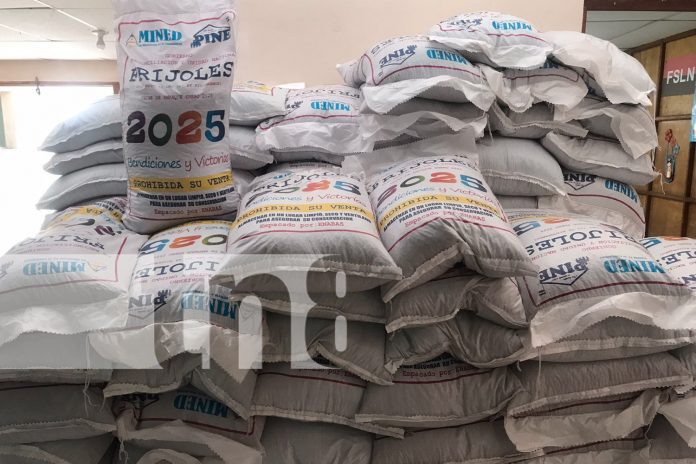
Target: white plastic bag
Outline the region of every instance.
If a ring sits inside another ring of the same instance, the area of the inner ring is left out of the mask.
[[[528,70],[508,69],[497,70],[484,65],[479,65],[490,87],[498,99],[515,112],[523,112],[529,109],[533,104],[545,102],[552,104],[558,108],[571,109],[578,105],[586,95],[588,91],[587,87],[581,76],[575,71],[551,61],[546,61],[540,68]]]
[[[40,233],[17,244],[0,260],[0,294],[2,298],[2,310],[0,314],[0,346],[23,334],[35,332],[69,335],[124,327],[127,319],[128,290],[137,252],[147,238],[129,232],[120,221],[126,206],[125,198],[113,198],[68,209],[50,216]]]
[[[36,205],[38,209],[56,210],[60,211],[71,206],[104,197],[115,196],[125,197],[127,192],[127,176],[126,169],[123,163],[103,164],[85,168],[60,177],[53,182]]]
[[[483,111],[487,111],[495,98],[480,70],[457,51],[431,40],[424,36],[405,36],[393,38],[375,45],[357,60],[338,66],[338,70],[347,85],[362,88],[366,106],[375,112],[381,114],[388,113],[397,106],[415,97],[458,103],[471,102]]]
[[[572,31],[552,31],[541,35],[553,48],[552,54],[554,59],[565,65],[587,70],[592,76],[608,99],[614,104],[627,103],[651,106],[650,95],[657,89],[641,63],[633,57],[627,54],[610,42],[584,33]]]
[[[504,137],[494,137],[490,139],[483,139],[477,145],[479,156],[480,170],[493,192],[497,195],[524,196],[565,195],[562,170],[554,158],[538,141]]]
[[[231,105],[229,121],[231,125],[252,126],[256,126],[263,121],[286,113],[286,99],[290,89],[274,86],[270,86],[259,82],[251,81],[240,83],[235,83],[232,89],[231,96]]]
[[[274,162],[274,157],[269,151],[260,149],[257,144],[256,139],[256,133],[254,128],[241,126],[229,126],[228,131],[231,145],[232,155],[230,159],[232,169],[252,170],[261,168]]]
[[[534,210],[509,210],[508,214],[518,236],[533,262],[539,267],[538,276],[519,278],[520,290],[529,319],[533,346],[539,347],[579,333],[599,322],[611,317],[622,317],[641,324],[656,326],[667,330],[696,329],[695,304],[691,299],[690,289],[666,273],[664,269],[636,239],[614,227],[592,218],[565,213]]]
[[[533,69],[542,66],[553,49],[552,45],[546,41],[543,35],[530,23],[518,17],[496,12],[478,12],[461,14],[443,21],[431,28],[429,32],[430,38],[458,50],[472,61],[487,64],[492,66],[519,69]]]
[[[585,173],[616,180],[631,185],[646,185],[659,175],[654,169],[651,154],[647,153],[639,158],[634,158],[623,150],[620,144],[616,141],[594,137],[580,138],[570,137],[557,133],[549,133],[542,139],[541,143],[557,160],[561,166],[570,171]]]
[[[342,85],[328,85],[302,90],[294,90],[289,93],[287,99],[287,113],[261,123],[257,129],[257,143],[261,149],[279,152],[321,152],[335,154],[367,152],[372,150],[374,144],[360,137],[359,112],[362,101],[361,91]]]
[[[96,101],[83,111],[58,124],[49,134],[39,148],[40,150],[58,153],[70,152],[82,149],[90,145],[115,138],[120,138],[122,133],[119,95],[112,95]]]
[[[639,157],[658,147],[658,137],[653,116],[647,109],[641,106],[625,104],[614,105],[607,101],[589,96],[572,109],[555,108],[554,120],[565,122],[577,120],[591,133],[600,136],[618,140],[625,151],[635,158]]]
[[[58,175],[65,175],[86,168],[99,165],[117,163],[123,163],[123,144],[121,138],[115,138],[93,144],[78,150],[61,153],[56,153],[44,166],[44,170],[50,173]]]
[[[607,179],[593,175],[566,171],[563,175],[565,180],[564,184],[565,196],[538,196],[538,208],[563,211],[590,216],[617,227],[635,238],[643,238],[645,234],[645,214],[637,192],[632,186],[612,179]]]

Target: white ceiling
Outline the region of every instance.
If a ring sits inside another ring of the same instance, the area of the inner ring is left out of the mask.
[[[106,59],[116,59],[113,30],[113,12],[110,0],[0,0],[0,59],[78,59],[83,60]],[[101,28],[109,33],[105,37],[106,48],[102,51],[96,47],[97,36],[91,31]]]
[[[115,59],[112,0],[0,0],[0,59],[78,59],[82,60]],[[587,15],[587,33],[612,41],[621,48],[630,48],[696,28],[696,13],[664,12],[636,12],[590,11]],[[108,32],[105,38],[106,48],[100,51],[96,46],[95,29],[102,29]]]
[[[671,11],[657,12],[588,11],[587,16],[586,33],[611,41],[620,48],[626,49],[635,47],[696,28],[696,12],[677,12]]]

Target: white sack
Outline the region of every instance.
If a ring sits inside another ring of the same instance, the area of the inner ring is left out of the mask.
[[[611,317],[622,317],[641,324],[656,326],[667,330],[696,329],[694,306],[689,289],[667,273],[637,240],[613,227],[591,218],[564,213],[535,210],[509,210],[511,221],[520,240],[539,270],[538,276],[518,278],[524,305],[529,318],[533,346],[539,347],[579,333],[599,322]]]
[[[535,274],[536,270],[527,257],[511,229],[506,216],[478,169],[477,158],[470,134],[443,136],[406,145],[377,151],[372,154],[349,158],[344,165],[345,171],[364,172],[372,206],[375,210],[382,242],[396,263],[403,271],[404,279],[383,287],[383,297],[386,303],[400,293],[437,277],[461,262],[474,271],[492,277],[500,277]]]
[[[157,0],[114,0],[113,4],[116,17],[118,72],[120,78],[124,149],[129,181],[128,210],[124,220],[129,228],[140,233],[153,233],[174,225],[202,218],[224,219],[233,217],[238,197],[230,169],[231,149],[227,132],[236,50],[234,23],[236,16],[233,0],[192,0],[182,3],[164,3]]]
[[[546,41],[542,34],[530,23],[518,17],[496,12],[478,12],[461,14],[443,21],[431,28],[429,32],[430,38],[456,49],[473,61],[495,66],[519,69],[532,69],[542,66],[553,49],[552,45]]]
[[[57,210],[59,211],[71,206],[104,197],[113,196],[120,196],[125,197],[127,192],[127,176],[126,169],[123,163],[107,164],[94,166],[79,170],[60,177],[52,183],[36,205],[38,209]]]
[[[638,158],[634,158],[623,150],[618,142],[600,138],[590,137],[585,139],[570,137],[557,133],[550,133],[541,140],[542,144],[557,160],[561,166],[568,170],[585,173],[616,180],[631,185],[646,185],[659,175],[654,169],[651,154],[647,153]]]
[[[527,196],[564,195],[563,174],[560,167],[552,155],[536,141],[496,136],[489,140],[485,139],[476,145],[479,155],[480,170],[489,186],[496,195]]]
[[[282,152],[293,151],[336,153],[360,153],[372,150],[374,144],[360,137],[359,112],[362,101],[362,96],[359,90],[341,85],[327,85],[319,87],[291,91],[287,98],[287,114],[262,122],[257,129],[257,142],[260,149]]]
[[[527,70],[509,69],[498,70],[484,65],[479,66],[496,97],[513,111],[520,113],[527,111],[533,104],[545,102],[553,105],[557,108],[571,109],[577,106],[587,94],[588,88],[580,75],[572,69],[560,65],[551,61],[546,61],[540,68]]]
[[[115,138],[93,144],[78,150],[67,152],[54,154],[51,158],[44,166],[44,170],[50,173],[58,175],[64,175],[90,167],[106,164],[123,163],[123,143],[121,138]]]
[[[397,106],[417,97],[447,102],[461,103],[470,102],[486,112],[495,98],[479,68],[455,50],[429,39],[425,36],[403,36],[393,38],[377,44],[367,51],[358,59],[336,67],[347,85],[362,89],[365,106],[380,114],[388,113]]]
[[[251,81],[246,82],[235,83],[232,89],[231,96],[231,104],[229,120],[231,125],[250,126],[256,126],[263,121],[273,117],[286,114],[286,99],[290,89],[274,86],[270,86],[259,82]]]
[[[599,177],[595,175],[567,171],[563,174],[565,181],[563,185],[566,196],[547,196],[538,198],[537,208],[562,211],[590,216],[620,229],[635,238],[644,238],[646,228],[645,213],[636,190],[631,186],[619,181]]]
[[[112,95],[96,101],[83,111],[58,124],[49,134],[38,149],[40,150],[59,153],[76,151],[93,144],[122,136],[120,101],[118,95]]]
[[[655,86],[644,67],[638,60],[622,51],[610,42],[584,33],[572,31],[554,31],[542,33],[544,39],[553,47],[552,55],[554,59],[565,65],[580,68],[587,70],[601,88],[601,92],[614,104],[628,103],[646,106],[651,106],[650,96],[655,90]]]

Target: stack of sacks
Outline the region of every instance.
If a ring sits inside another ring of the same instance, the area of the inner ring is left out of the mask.
[[[256,126],[269,119],[286,114],[286,100],[289,90],[280,87],[270,86],[256,82],[251,81],[235,85],[231,94],[231,100],[229,136],[232,147],[232,169],[255,170],[270,164],[275,160],[269,151],[260,149],[256,141]]]
[[[585,34],[572,32],[550,32],[543,35],[553,46],[553,60],[573,69],[581,74],[589,89],[588,96],[577,106],[570,108],[555,108],[553,119],[557,122],[579,122],[588,132],[587,137],[572,137],[559,133],[549,133],[541,141],[565,169],[617,180],[632,185],[645,185],[656,177],[652,164],[652,151],[658,144],[654,121],[646,107],[651,105],[649,97],[655,90],[655,86],[640,63],[632,57],[624,53],[611,43]]]
[[[486,113],[495,99],[480,69],[455,50],[431,40],[424,36],[406,36],[391,39],[375,45],[358,59],[337,67],[346,84],[360,89],[363,97],[358,118],[362,137],[372,143],[382,143],[405,137],[426,138],[468,129],[478,138],[482,137],[487,123]]]
[[[118,95],[112,95],[94,103],[86,109],[56,126],[38,149],[55,153],[44,167],[47,172],[61,176],[50,186],[37,205],[38,209],[62,210],[70,206],[103,197],[112,196],[126,196],[127,176],[123,158],[123,152],[120,101]]]
[[[525,393],[515,398],[507,410],[506,429],[510,438],[520,450],[571,448],[609,440],[625,440],[649,425],[668,396],[668,389],[681,387],[691,382],[692,374],[667,351],[696,343],[696,332],[684,328],[694,327],[695,306],[690,290],[681,280],[667,273],[661,260],[635,239],[616,228],[588,217],[535,210],[509,210],[508,214],[522,243],[539,269],[538,277],[518,279],[521,297],[530,325],[529,333],[534,351],[523,357],[538,356],[543,362],[530,361],[521,364],[516,371]]]
[[[599,183],[578,195],[578,182],[555,191],[547,189],[536,195],[523,191],[516,193],[514,188],[497,189],[495,183],[491,185],[505,207],[554,209],[592,215],[619,227],[638,238],[644,235],[644,219],[630,185],[645,185],[657,177],[652,166],[651,151],[657,147],[657,135],[653,118],[645,107],[651,105],[649,97],[656,88],[640,63],[608,42],[581,33],[565,32],[540,33],[525,20],[497,13],[473,13],[456,16],[433,27],[428,34],[431,39],[453,48],[479,66],[497,100],[489,111],[492,130],[502,136],[539,140],[565,171],[566,181],[580,174],[592,175]],[[526,161],[506,165],[509,180],[532,164],[527,159],[532,147],[511,139],[504,144],[494,140],[480,145],[482,171],[486,173],[486,159],[492,153],[513,149],[512,154],[524,153]],[[548,180],[549,168],[535,171]],[[599,187],[604,181],[606,189]]]
[[[696,448],[696,418],[693,413],[696,402],[696,345],[689,345],[673,352],[674,355],[691,376],[690,381],[675,389],[664,404],[660,407],[659,413],[672,425],[664,430],[670,430],[670,435],[678,434],[689,447]],[[693,296],[696,291],[696,240],[690,238],[672,237],[651,237],[643,240],[643,244],[670,275],[690,288]],[[681,320],[684,325],[689,324],[692,315],[687,312],[679,312],[675,311],[673,317],[677,320]],[[675,443],[677,447],[675,451],[684,447]],[[695,452],[688,454],[683,458],[691,457]],[[668,454],[668,456],[677,456],[680,452],[676,454]]]
[[[117,433],[119,440],[127,445],[122,462],[162,462],[156,459],[149,461],[139,457],[144,454],[157,455],[157,450],[167,450],[175,455],[201,457],[216,463],[260,463],[261,435],[263,431],[263,420],[254,418],[245,421],[224,404],[190,386],[159,394],[134,394],[122,396],[114,400],[114,412],[117,417]]]
[[[94,103],[86,109],[56,126],[38,149],[55,153],[44,167],[47,172],[61,176],[49,188],[39,201],[37,208],[59,211],[76,204],[108,196],[125,196],[127,188],[127,167],[124,163],[120,102],[118,95],[112,95]],[[230,160],[235,180],[239,184],[249,183],[251,175],[245,171],[261,168],[273,162],[273,157],[269,152],[261,150],[256,146],[254,127],[265,120],[285,113],[285,101],[288,90],[277,87],[270,87],[254,82],[238,85],[232,92],[228,137],[232,146],[232,156]],[[158,159],[147,159],[140,161],[142,167],[157,168]]]
[[[120,441],[147,450],[167,449],[196,456],[216,458],[225,463],[235,462],[243,456],[258,457],[263,421],[249,416],[257,376],[255,372],[241,367],[239,348],[260,343],[262,321],[253,326],[240,324],[240,307],[229,301],[226,289],[208,285],[209,279],[220,269],[228,248],[231,223],[221,221],[199,221],[185,224],[155,234],[140,248],[129,288],[128,319],[122,328],[90,335],[90,343],[100,355],[118,365],[104,391],[105,397],[114,399],[118,426],[117,435]]]
[[[502,459],[520,454],[497,438],[504,434],[501,422],[494,427],[474,426],[479,422],[500,416],[522,387],[516,377],[504,367],[474,367],[466,360],[442,355],[446,348],[391,359],[398,334],[417,345],[405,327],[456,319],[458,308],[446,308],[423,301],[423,313],[393,312],[398,299],[413,301],[406,296],[439,285],[439,278],[453,268],[466,267],[470,279],[503,285],[514,277],[536,275],[536,270],[517,239],[507,218],[478,167],[474,138],[469,131],[458,134],[441,136],[348,158],[343,166],[345,172],[355,172],[364,175],[383,244],[403,273],[403,279],[382,286],[382,298],[387,304],[387,331],[401,330],[387,342],[387,369],[393,376],[393,386],[368,385],[356,418],[359,423],[401,428],[405,431],[407,444],[395,457],[390,454],[401,446],[393,440],[377,440],[374,451],[377,462],[420,462],[426,451],[418,451],[424,438],[438,444],[460,436],[460,442],[434,452],[444,462],[473,460],[472,451],[480,459]],[[486,434],[498,444],[486,449],[474,449],[471,444]],[[475,297],[450,285],[446,291],[453,290],[452,299]],[[438,340],[427,338],[426,343]]]
[[[292,90],[287,94],[285,114],[270,119],[261,123],[257,128],[257,146],[263,150],[270,150],[277,162],[318,160],[340,165],[346,154],[367,152],[373,149],[374,143],[361,136],[358,116],[362,98],[360,92],[350,87],[339,85],[327,85],[299,90]]]
[[[296,165],[287,170],[280,169],[255,179],[243,199],[239,216],[231,231],[227,257],[211,284],[225,286],[233,292],[230,300],[242,307],[251,299],[261,309],[265,310],[266,330],[263,352],[264,368],[259,372],[251,408],[251,416],[257,420],[267,417],[303,422],[321,422],[335,424],[336,435],[342,430],[364,443],[371,442],[371,434],[402,437],[403,433],[399,428],[359,422],[356,417],[369,382],[384,385],[392,384],[391,374],[384,368],[384,306],[377,290],[381,284],[399,279],[402,274],[381,243],[366,187],[359,178],[338,172],[336,166]],[[360,445],[358,462],[370,462],[369,445]],[[272,462],[285,462],[282,458],[293,451],[278,448]],[[290,427],[316,434],[316,427],[295,424]],[[273,441],[294,439],[277,429]],[[323,462],[319,453],[310,454],[314,462]],[[298,450],[301,456],[310,450]],[[302,369],[292,368],[297,362]]]
[[[125,198],[116,197],[69,208],[50,216],[38,234],[19,243],[0,259],[0,293],[2,297],[2,333],[0,337],[0,391],[4,412],[0,432],[0,454],[2,462],[34,462],[97,463],[110,449],[116,427],[110,400],[104,398],[102,388],[111,376],[112,364],[89,347],[87,337],[92,334],[122,326],[127,320],[128,289],[137,251],[146,239],[125,229],[121,221],[125,206]]]

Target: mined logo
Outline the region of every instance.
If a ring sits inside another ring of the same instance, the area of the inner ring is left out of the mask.
[[[589,257],[582,257],[573,262],[568,262],[561,265],[546,269],[539,272],[539,278],[542,285],[550,284],[571,286],[581,278],[588,270]]]
[[[183,39],[183,35],[180,31],[164,28],[152,30],[142,30],[138,32],[138,37],[136,38],[134,34],[131,34],[126,43],[128,47],[143,46],[170,45],[181,45]]]
[[[381,68],[393,65],[401,65],[405,62],[410,58],[415,55],[416,45],[409,45],[409,46],[394,51],[389,53],[388,55],[381,59],[379,63]]]
[[[595,183],[596,179],[596,176],[587,174],[579,173],[565,173],[564,176],[565,184],[572,188],[573,190],[578,191],[583,189]]]
[[[191,45],[192,49],[199,47],[203,44],[207,44],[223,42],[229,40],[231,37],[231,28],[228,26],[215,26],[209,24],[199,31],[195,33]]]

